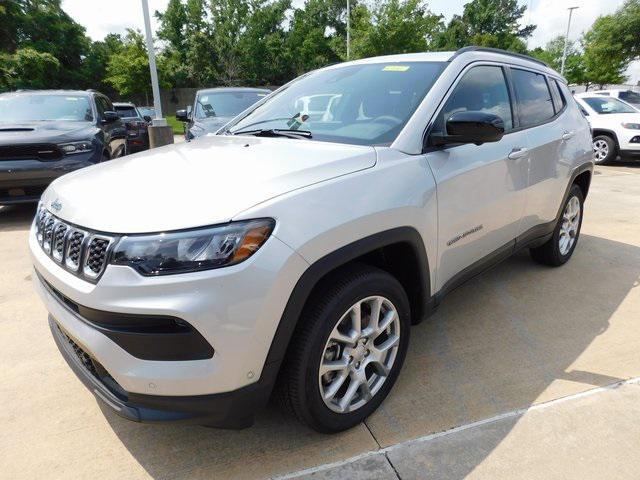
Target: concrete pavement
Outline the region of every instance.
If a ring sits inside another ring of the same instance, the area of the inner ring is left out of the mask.
[[[426,442],[417,442],[405,456],[397,445],[429,435],[640,376],[640,166],[600,167],[592,182],[580,242],[572,260],[559,270],[533,264],[525,251],[450,294],[433,318],[412,329],[411,347],[402,374],[391,395],[365,424],[337,436],[313,434],[271,406],[260,415],[254,428],[237,432],[171,425],[158,426],[129,423],[101,407],[73,375],[57,351],[48,331],[45,311],[33,291],[26,239],[33,208],[0,208],[0,462],[0,478],[159,478],[261,478],[283,475],[356,457],[356,463],[340,464],[346,478],[426,478],[429,471],[441,478],[551,478],[564,472],[564,478],[601,478],[609,468],[609,478],[626,478],[630,468],[638,469],[638,439],[625,424],[637,419],[638,387],[631,385],[558,404],[559,413],[549,407]],[[330,468],[306,473],[321,478]],[[370,470],[381,476],[366,476]],[[419,444],[427,450],[415,450]]]

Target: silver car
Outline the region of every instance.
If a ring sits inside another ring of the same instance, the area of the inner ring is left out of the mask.
[[[217,133],[194,142],[168,146],[72,173],[53,182],[44,195],[29,238],[36,287],[50,314],[49,324],[62,355],[93,394],[122,417],[145,422],[180,421],[227,427],[246,427],[273,392],[300,421],[321,432],[336,432],[358,425],[382,403],[399,375],[407,351],[411,326],[428,316],[454,288],[518,250],[529,248],[535,261],[558,267],[570,259],[579,238],[584,203],[594,169],[590,130],[560,75],[532,58],[474,46],[456,52],[406,54],[348,62],[311,72],[289,83],[242,114]]]

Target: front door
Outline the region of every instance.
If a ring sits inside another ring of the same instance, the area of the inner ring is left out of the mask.
[[[426,154],[437,184],[438,210],[438,255],[437,290],[448,290],[454,287],[470,273],[495,257],[512,251],[515,237],[518,236],[525,203],[529,164],[528,142],[525,131],[513,132],[513,109],[503,67],[496,65],[482,65],[469,68],[462,76],[437,116],[432,129],[433,133],[444,133],[446,119],[457,111],[482,111],[500,116],[504,121],[506,133],[500,141],[492,143],[455,145]]]

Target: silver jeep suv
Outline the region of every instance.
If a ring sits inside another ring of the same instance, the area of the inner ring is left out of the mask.
[[[274,394],[303,422],[321,432],[335,432],[357,425],[383,402],[400,373],[409,342],[410,326],[426,318],[452,289],[519,249],[529,248],[535,261],[556,267],[568,261],[576,246],[593,168],[590,130],[560,75],[533,58],[471,46],[457,52],[421,53],[367,59],[323,68],[295,79],[247,110],[217,132],[188,143],[156,149],[71,173],[55,181],[44,193],[29,239],[38,291],[47,308],[53,337],[70,366],[96,397],[125,418],[143,422],[180,421],[235,428],[251,425],[255,412]]]

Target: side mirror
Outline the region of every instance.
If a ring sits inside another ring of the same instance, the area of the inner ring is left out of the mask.
[[[143,118],[145,121],[149,123],[153,121],[152,120],[151,116],[147,115],[144,115]]]
[[[450,144],[473,143],[477,145],[490,142],[497,142],[503,137],[505,129],[504,122],[501,117],[488,113],[476,111],[469,111],[465,112],[455,112],[446,122],[446,135],[432,135],[432,144],[439,146]]]
[[[116,122],[120,118],[116,112],[114,111],[105,111],[103,114],[102,123],[105,124]]]
[[[189,115],[187,110],[186,109],[176,110],[176,119],[179,121],[185,122],[189,122]]]

